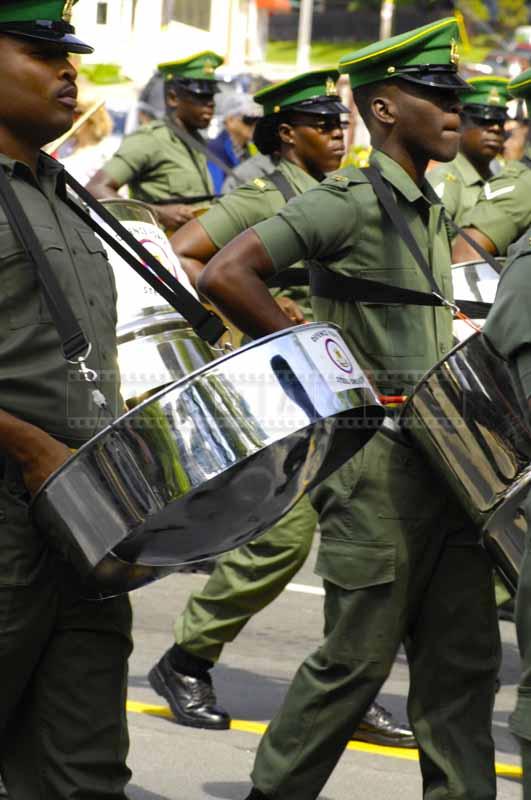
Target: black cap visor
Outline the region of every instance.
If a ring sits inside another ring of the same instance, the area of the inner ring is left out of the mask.
[[[488,122],[496,122],[503,125],[508,118],[507,109],[483,104],[464,104],[462,110],[463,115],[472,119],[473,120],[484,120]]]
[[[177,88],[183,89],[191,94],[200,95],[208,95],[212,96],[220,91],[216,80],[189,79],[185,78],[175,77],[166,82],[172,84]]]
[[[61,22],[53,22],[46,20],[38,21],[23,23],[24,22],[4,23],[0,23],[0,33],[11,35],[21,38],[41,41],[62,46],[69,52],[81,54],[90,54],[94,52],[94,48],[78,39],[74,34],[76,29],[67,23]]]
[[[422,65],[415,67],[401,67],[396,70],[397,71],[388,77],[393,78],[397,78],[430,87],[445,90],[452,90],[461,92],[468,91],[472,91],[472,89],[460,75],[455,67],[442,65]]]
[[[306,113],[324,115],[331,115],[346,114],[350,113],[350,109],[341,102],[339,96],[335,95],[327,96],[323,96],[298,102],[288,106],[284,106],[282,110],[296,111]]]

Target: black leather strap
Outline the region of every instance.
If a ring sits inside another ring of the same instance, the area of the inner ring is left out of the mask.
[[[439,306],[444,297],[435,280],[431,269],[420,248],[408,226],[389,187],[375,167],[371,166],[362,170],[371,184],[380,203],[402,239],[408,248],[428,282],[434,295],[440,299]]]
[[[66,200],[72,210],[119,255],[130,266],[151,286],[173,306],[190,324],[199,337],[212,344],[216,343],[226,329],[219,317],[199,303],[159,261],[144,247],[136,239],[119,221],[80,184],[72,176],[65,172],[65,182],[116,234],[136,254],[137,258],[83,209],[71,199]]]
[[[278,169],[268,174],[266,176],[274,185],[281,194],[286,203],[296,196],[296,192],[285,176]]]
[[[82,330],[50,265],[47,257],[19,200],[3,169],[0,166],[0,203],[5,213],[10,226],[22,245],[30,262],[34,264],[38,279],[41,285],[50,314],[60,337],[64,358],[69,361],[76,361],[80,356],[88,354],[90,344]]]
[[[385,304],[403,304],[425,306],[439,306],[443,304],[444,297],[437,286],[430,268],[399,209],[391,191],[373,166],[362,170],[367,176],[382,206],[416,261],[431,286],[432,293],[417,291],[356,277],[345,276],[322,267],[311,264],[310,270],[304,268],[288,269],[271,277],[267,282],[270,288],[285,288],[296,285],[305,285],[309,281],[312,295],[341,301],[360,302],[369,302]],[[476,319],[485,319],[490,309],[491,304],[475,301],[459,300],[455,302],[463,312]],[[499,273],[500,265],[487,253],[487,259]]]
[[[224,163],[215,153],[211,152],[205,143],[194,136],[173,121],[168,115],[165,121],[172,131],[185,145],[191,154],[195,165],[201,176],[201,171],[193,155],[193,151],[200,153],[222,170],[226,175],[235,179],[239,185],[245,183],[234,170]]]

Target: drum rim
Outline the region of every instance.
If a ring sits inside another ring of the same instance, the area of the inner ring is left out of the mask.
[[[457,268],[480,264],[486,264],[491,267],[491,264],[483,259],[479,258],[477,259],[464,261],[462,262],[455,262],[451,264],[452,271]],[[503,256],[493,256],[493,259],[498,262],[503,266],[507,258]]]
[[[100,201],[102,205],[106,206],[122,204],[135,205],[143,208],[148,210],[152,216],[156,219],[155,215],[151,208],[149,204],[143,201],[137,199],[121,198],[110,198]]]

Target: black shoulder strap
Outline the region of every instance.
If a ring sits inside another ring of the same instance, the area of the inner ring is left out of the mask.
[[[309,271],[311,295],[340,301],[361,302],[372,302],[384,304],[396,303],[425,306],[453,305],[446,300],[439,290],[428,264],[410,230],[400,212],[392,193],[374,167],[363,169],[382,206],[412,254],[429,283],[432,293],[406,289],[383,283],[355,277],[345,276],[322,267],[312,264]],[[307,269],[289,269],[272,277],[268,282],[270,288],[279,286],[284,288],[290,285],[303,285],[304,277],[308,276]],[[470,316],[477,319],[485,318],[490,308],[490,304],[472,301],[459,301],[459,308]]]
[[[531,168],[531,158],[526,154],[522,157],[521,161],[526,167]]]
[[[408,248],[428,282],[433,294],[438,297],[442,304],[449,305],[436,283],[431,269],[411,231],[408,226],[389,187],[382,178],[378,170],[372,166],[362,169],[371,184],[380,203],[402,239]]]
[[[283,197],[286,203],[297,195],[294,189],[287,179],[280,170],[276,170],[267,174],[266,177],[271,181]]]
[[[187,147],[189,151],[199,152],[218,167],[228,176],[230,176],[236,180],[238,185],[245,183],[232,168],[227,165],[201,141],[183,128],[175,124],[170,117],[166,117],[166,122],[173,132]],[[194,159],[197,168],[199,169],[197,163]]]
[[[196,333],[203,339],[212,344],[218,341],[226,329],[217,315],[209,311],[189,292],[177,280],[126,228],[117,221],[113,215],[70,175],[65,172],[65,182],[81,200],[83,200],[136,255],[136,257],[82,208],[70,198],[66,200],[71,209],[156,291],[162,296],[189,322]]]
[[[11,228],[23,247],[30,262],[35,265],[37,276],[45,297],[46,302],[60,338],[65,359],[73,362],[83,355],[87,356],[91,345],[86,338],[61,288],[29,220],[18,198],[3,169],[0,166],[0,204],[3,208]]]

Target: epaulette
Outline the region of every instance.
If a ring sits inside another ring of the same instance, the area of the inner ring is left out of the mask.
[[[264,192],[268,189],[268,185],[267,181],[266,181],[261,178],[257,177],[252,180],[252,184],[257,187],[260,191]]]
[[[349,178],[345,175],[340,174],[336,174],[331,176],[331,180],[335,182],[340,183],[348,184],[349,180]]]

